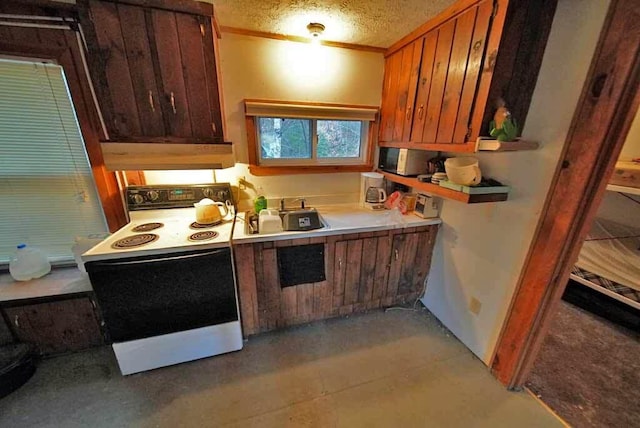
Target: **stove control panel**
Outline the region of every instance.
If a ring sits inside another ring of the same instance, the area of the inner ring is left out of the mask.
[[[211,184],[179,185],[133,186],[127,187],[125,193],[128,210],[132,211],[149,209],[182,208],[193,207],[193,204],[205,198],[224,203],[228,201],[235,205],[230,184],[228,183],[209,183]]]

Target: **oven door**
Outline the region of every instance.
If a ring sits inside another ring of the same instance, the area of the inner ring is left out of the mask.
[[[210,250],[89,262],[85,264],[109,333],[115,343],[225,323],[239,320],[238,315],[230,248]]]

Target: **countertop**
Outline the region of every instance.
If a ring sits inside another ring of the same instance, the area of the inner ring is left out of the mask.
[[[82,273],[78,268],[74,267],[53,269],[50,273],[40,278],[27,281],[16,281],[11,277],[9,273],[4,274],[0,274],[0,302],[28,299],[50,296],[54,296],[92,291],[92,287],[87,275]]]
[[[441,218],[433,218],[423,219],[413,214],[403,215],[398,210],[387,210],[375,211],[360,207],[358,204],[342,204],[338,205],[315,206],[327,227],[308,231],[294,232],[282,232],[271,234],[245,234],[244,213],[237,213],[241,219],[236,220],[233,236],[233,243],[240,244],[255,242],[262,242],[323,236],[352,233],[358,233],[441,224]]]

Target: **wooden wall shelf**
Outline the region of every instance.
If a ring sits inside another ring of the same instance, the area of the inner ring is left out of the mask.
[[[483,151],[502,152],[511,151],[534,150],[538,149],[540,143],[533,141],[529,141],[516,139],[516,141],[504,142],[494,139],[483,137],[479,137],[476,146],[476,151]]]
[[[422,182],[418,181],[415,177],[406,177],[379,170],[377,171],[384,175],[387,180],[402,184],[414,188],[414,189],[447,199],[469,204],[474,203],[499,202],[507,200],[508,193],[490,194],[469,194],[445,188],[435,184]]]
[[[381,147],[403,148],[419,150],[448,152],[465,153],[471,153],[479,151],[504,152],[512,151],[535,150],[539,148],[539,142],[527,141],[518,139],[512,142],[501,142],[497,140],[480,137],[474,144],[470,142],[464,145],[449,144],[443,143],[396,142],[385,142],[381,141],[377,144]]]

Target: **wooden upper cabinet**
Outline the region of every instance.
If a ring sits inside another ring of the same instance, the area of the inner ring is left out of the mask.
[[[486,135],[499,97],[504,99],[522,129],[538,74],[557,0],[544,0],[539,4],[533,5],[523,0],[460,0],[449,9],[390,47],[386,58],[381,115],[381,126],[379,138],[381,145],[433,150],[470,152],[475,150],[475,142],[480,135]],[[416,69],[418,78],[413,80]]]
[[[80,0],[81,22],[86,33],[90,71],[108,134],[108,142],[161,142],[216,143],[223,142],[221,109],[217,76],[213,28],[211,16],[148,6],[154,2]]]
[[[420,39],[408,45],[388,58],[386,63],[383,87],[383,97],[380,133],[383,141],[404,141],[410,138],[414,109],[416,89],[420,68],[423,41]]]

